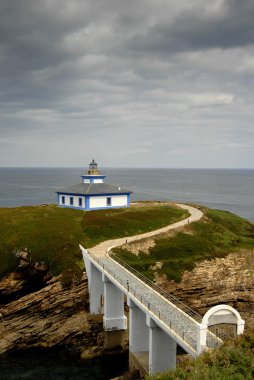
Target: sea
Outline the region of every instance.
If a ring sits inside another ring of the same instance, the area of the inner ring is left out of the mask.
[[[107,176],[105,181],[122,187],[132,191],[132,201],[143,200],[165,200],[175,202],[192,203],[232,212],[254,222],[254,169],[175,169],[153,168],[102,168],[102,172]],[[26,205],[51,204],[56,202],[56,190],[81,182],[80,176],[86,171],[81,168],[0,168],[0,207],[14,207]]]
[[[207,206],[211,208],[225,210],[236,214],[254,222],[254,169],[175,169],[153,168],[104,168],[100,171],[107,176],[105,181],[122,187],[132,191],[132,201],[143,200],[156,200],[189,203]],[[123,361],[98,360],[85,363],[75,357],[75,353],[60,349],[46,350],[32,349],[0,356],[0,380],[33,380],[37,378],[41,380],[62,380],[66,379],[105,380],[118,376],[126,370],[128,365],[126,357]],[[80,176],[86,171],[81,168],[0,168],[0,207],[18,207],[27,205],[54,204],[57,198],[55,191],[81,181]]]

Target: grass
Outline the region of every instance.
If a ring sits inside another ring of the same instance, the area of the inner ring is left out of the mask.
[[[80,243],[88,248],[93,246],[102,241],[113,238],[132,235],[159,228],[188,216],[185,210],[167,206],[161,204],[154,206],[141,203],[139,207],[124,209],[117,209],[86,212],[72,209],[60,208],[54,205],[11,208],[0,208],[0,278],[16,269],[17,261],[12,252],[28,247],[33,261],[45,262],[53,275],[72,272],[83,264],[79,247]]]
[[[218,349],[203,354],[196,359],[190,359],[179,365],[175,371],[170,371],[153,376],[148,376],[145,380],[225,380],[252,380],[254,377],[254,333],[250,331],[242,336],[230,341],[226,342]]]
[[[156,271],[160,274],[166,274],[167,278],[179,282],[185,270],[192,270],[197,262],[207,259],[212,259],[216,257],[224,257],[230,252],[243,248],[254,249],[254,225],[247,220],[228,212],[217,210],[204,209],[205,218],[190,225],[191,229],[188,233],[178,232],[173,237],[156,239],[155,246],[149,249],[148,253],[141,252],[137,255],[133,254],[127,250],[118,248],[114,250],[117,256],[126,262],[151,280],[153,280],[155,275],[152,267],[157,261],[162,263],[162,268]]]
[[[73,266],[78,256],[77,244],[82,238],[82,231],[80,227],[80,215],[75,210],[63,209],[58,209],[54,206],[37,206],[35,207],[23,207],[8,209],[0,209],[0,234],[1,238],[0,251],[0,257],[1,263],[0,272],[0,276],[10,272],[16,268],[16,262],[13,252],[20,249],[28,248],[31,255],[32,260],[40,262],[45,261],[50,268],[52,274],[58,274],[65,270],[68,265]]]
[[[139,204],[141,205],[137,208],[116,209],[105,211],[95,211],[87,213],[86,217],[83,219],[81,224],[84,235],[84,244],[88,247],[109,239],[140,234],[149,231],[154,230],[188,217],[188,211],[174,207],[170,207],[166,205],[149,206],[149,203]]]

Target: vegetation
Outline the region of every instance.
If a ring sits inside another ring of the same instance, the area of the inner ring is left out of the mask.
[[[128,209],[106,210],[87,212],[57,207],[53,205],[31,207],[5,208],[0,209],[0,278],[17,268],[17,261],[13,252],[27,248],[33,261],[45,262],[53,275],[63,274],[63,285],[67,287],[72,283],[73,279],[79,278],[82,261],[78,243],[88,248],[108,239],[138,234],[159,228],[175,222],[188,216],[186,211],[161,204],[154,205],[141,203],[138,207]],[[150,248],[149,254],[142,252],[137,256],[126,250],[117,249],[117,255],[144,274],[151,278],[155,275],[152,266],[159,261],[163,264],[161,268],[156,270],[165,274],[171,279],[179,281],[184,270],[191,270],[196,262],[201,260],[224,256],[233,251],[241,248],[254,249],[254,225],[246,220],[228,212],[204,209],[205,217],[200,221],[189,225],[186,232],[177,232],[170,238],[158,238],[154,247]],[[254,379],[254,333],[252,332],[239,339],[225,343],[221,348],[203,354],[195,360],[188,360],[178,366],[177,370],[154,376],[150,376],[146,380],[243,380]]]
[[[241,337],[225,343],[219,348],[210,352],[207,352],[203,354],[196,359],[190,359],[178,365],[177,369],[174,371],[170,371],[154,376],[148,376],[146,380],[225,380],[250,380],[254,379],[254,334],[253,331],[245,334]]]
[[[169,280],[180,281],[184,271],[193,269],[196,262],[206,259],[212,259],[215,257],[221,257],[225,256],[230,252],[243,248],[254,248],[254,225],[247,220],[225,211],[204,209],[205,218],[200,221],[191,224],[186,233],[180,232],[169,238],[158,238],[154,247],[150,248],[148,253],[141,252],[136,255],[125,249],[116,248],[114,251],[116,255],[147,277],[153,280],[154,276],[153,265],[159,261],[162,265],[160,269],[155,269],[158,274],[166,274]]]
[[[140,203],[139,207],[124,209],[103,210],[88,212],[72,209],[62,208],[52,205],[30,207],[4,208],[0,209],[0,277],[16,269],[17,261],[14,255],[15,251],[28,248],[32,261],[45,262],[53,275],[64,273],[66,283],[80,270],[79,266],[83,265],[78,244],[80,243],[86,247],[91,247],[102,241],[112,238],[137,234],[165,226],[178,220],[186,218],[188,214],[184,210],[159,204],[155,206]]]

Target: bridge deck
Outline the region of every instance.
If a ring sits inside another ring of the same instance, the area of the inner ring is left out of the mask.
[[[203,212],[191,206],[178,204],[178,206],[189,211],[190,215],[189,217],[181,221],[157,230],[139,235],[105,241],[90,249],[89,254],[91,258],[101,271],[109,275],[116,283],[116,285],[121,287],[125,294],[129,296],[134,302],[139,302],[153,317],[157,323],[160,323],[162,328],[169,332],[181,346],[194,356],[197,356],[197,349],[198,329],[200,325],[201,318],[187,306],[168,294],[166,295],[152,284],[148,284],[146,279],[141,277],[138,272],[134,273],[133,268],[129,267],[124,263],[119,263],[109,257],[107,253],[114,247],[124,245],[126,241],[130,242],[154,236],[183,226],[187,224],[198,220],[203,216]],[[217,338],[214,334],[208,332],[207,339],[207,345],[210,349],[216,347],[221,340]]]
[[[197,334],[200,323],[194,319],[195,315],[191,316],[186,313],[147,284],[117,262],[108,256],[98,257],[90,254],[91,257],[104,273],[108,274],[122,288],[125,294],[129,295],[134,302],[139,302],[154,318],[157,321],[175,338],[177,342],[193,356],[197,356]],[[212,348],[218,344],[218,339],[213,334],[209,334],[208,345]]]

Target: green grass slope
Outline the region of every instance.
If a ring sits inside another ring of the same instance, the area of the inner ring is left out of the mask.
[[[54,205],[11,208],[0,208],[0,278],[16,268],[17,260],[12,252],[26,248],[30,251],[32,261],[45,262],[53,275],[56,275],[83,265],[79,247],[80,243],[88,248],[104,240],[145,232],[165,226],[187,217],[188,213],[181,209],[162,204],[153,205],[148,203],[141,204],[137,207],[122,209],[103,210],[88,212],[58,207]]]
[[[151,279],[155,278],[152,267],[157,261],[162,263],[161,269],[155,270],[161,274],[166,274],[169,280],[180,281],[182,275],[185,270],[192,270],[196,262],[217,257],[222,257],[240,248],[254,248],[254,225],[247,220],[228,212],[208,209],[203,209],[204,215],[203,219],[188,226],[189,227],[187,233],[181,232],[176,233],[174,237],[156,239],[156,245],[149,249],[149,253],[140,252],[139,255],[132,254],[130,251],[118,248],[114,250],[117,256],[126,262],[144,275]]]

